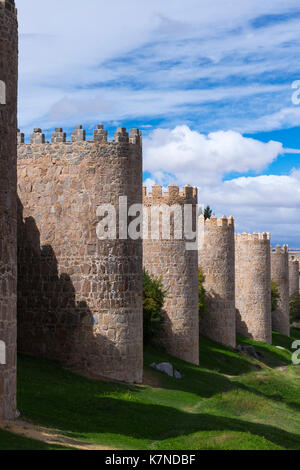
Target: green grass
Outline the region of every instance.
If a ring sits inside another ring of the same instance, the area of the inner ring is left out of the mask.
[[[66,448],[58,445],[54,445],[36,441],[37,440],[30,439],[20,436],[1,430],[0,431],[0,449],[3,450],[66,450]]]
[[[293,329],[291,339],[274,332],[273,347],[241,337],[237,338],[239,343],[252,344],[261,354],[259,362],[247,355],[238,353],[202,337],[200,343],[200,368],[168,356],[165,352],[149,347],[145,354],[145,374],[148,385],[133,386],[89,380],[65,370],[55,363],[24,356],[19,358],[18,406],[23,418],[40,425],[60,430],[61,434],[89,444],[108,446],[119,449],[163,449],[167,450],[230,449],[262,449],[300,449],[300,370],[291,364],[291,354],[290,347],[293,340],[300,338],[300,330]],[[30,442],[6,433],[0,436],[0,448],[50,448],[46,444]],[[183,380],[176,380],[150,368],[151,362],[171,361],[183,376]],[[277,345],[287,348],[286,350],[276,349]]]

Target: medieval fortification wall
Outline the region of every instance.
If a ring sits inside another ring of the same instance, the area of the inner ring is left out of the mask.
[[[148,196],[144,187],[144,204],[146,208],[145,214],[149,237],[143,241],[144,267],[149,273],[157,278],[161,277],[164,287],[169,291],[164,306],[166,314],[164,328],[161,338],[161,343],[169,353],[186,361],[195,364],[199,364],[199,324],[198,301],[198,257],[197,248],[190,250],[186,250],[186,240],[184,236],[177,238],[175,224],[172,224],[169,239],[165,239],[161,225],[156,240],[151,235],[151,209],[156,206],[169,206],[178,205],[183,214],[183,204],[191,204],[194,213],[193,217],[194,229],[196,229],[196,217],[197,189],[188,186],[179,191],[179,187],[174,185],[169,187],[167,192],[163,195],[161,186],[155,184]],[[182,227],[185,219],[182,215]]]
[[[203,216],[199,216],[199,264],[205,277],[205,281],[204,286],[206,290],[207,298],[206,312],[200,319],[200,333],[210,338],[215,341],[234,348],[236,345],[236,324],[235,301],[235,266],[234,221],[233,217],[218,219],[215,217],[205,221]]]
[[[288,336],[290,335],[290,325],[289,302],[289,261],[288,248],[286,245],[281,248],[278,244],[274,252],[272,249],[271,256],[271,278],[278,284],[278,288],[280,295],[279,305],[276,311],[272,313],[272,318],[273,330],[277,331]]]
[[[197,189],[189,186],[183,188],[173,185],[163,194],[161,186],[155,185],[149,195],[142,187],[142,134],[135,128],[128,134],[124,128],[118,128],[113,141],[107,141],[107,133],[100,124],[94,131],[92,140],[87,142],[85,130],[80,125],[74,130],[70,142],[61,128],[56,129],[49,144],[40,128],[35,129],[28,144],[17,129],[18,36],[17,29],[17,14],[13,0],[0,0],[0,347],[0,419],[13,419],[16,415],[16,338],[21,352],[60,361],[99,376],[121,381],[141,383],[143,371],[143,331],[142,276],[143,263],[150,274],[161,279],[168,294],[165,303],[165,324],[159,340],[170,354],[194,364],[199,364],[198,258],[197,239],[193,245],[185,230],[187,218],[184,207],[189,205],[192,222],[192,231],[196,232]],[[199,251],[199,263],[206,277],[205,286],[208,296],[208,311],[200,321],[201,333],[223,344],[234,347],[236,331],[255,340],[272,343],[272,328],[286,335],[290,334],[289,295],[299,291],[299,262],[288,260],[287,246],[271,252],[269,234],[234,235],[234,219],[212,217],[209,221],[202,220],[204,243]],[[140,228],[146,230],[148,237],[128,237],[127,226],[133,216],[126,208],[144,202],[144,226],[140,218]],[[152,210],[158,206],[171,211],[170,237],[165,236],[162,213],[156,219]],[[271,276],[278,284],[281,298],[279,308],[271,315]],[[117,221],[115,237],[109,230],[100,233],[99,227],[108,214]],[[181,215],[179,228],[177,219],[178,210]],[[18,197],[17,192],[17,165],[18,169]]]
[[[272,344],[271,302],[270,252],[270,235],[265,233],[263,234],[236,234],[235,239],[235,258],[236,262],[235,269],[236,293],[235,297],[236,301],[236,310],[237,332],[255,340]]]
[[[142,156],[141,135],[138,130],[132,130],[129,135],[123,127],[117,130],[114,141],[107,141],[107,132],[100,125],[94,132],[93,141],[87,141],[82,125],[73,130],[71,142],[66,142],[66,134],[59,128],[53,133],[51,143],[45,143],[45,137],[39,128],[34,130],[30,144],[24,144],[24,135],[18,134],[18,192],[19,196],[18,241],[18,345],[21,352],[50,358],[88,370],[94,374],[129,382],[141,382],[143,365],[142,317],[142,240],[119,239],[119,196],[128,196],[128,206],[137,203],[142,204]],[[103,204],[110,204],[115,208],[117,216],[117,240],[104,240],[98,238],[96,230],[101,218],[96,209]]]
[[[299,293],[299,261],[294,259],[289,259],[289,292],[290,296],[295,295],[293,294]]]
[[[16,311],[17,277],[17,209],[16,192],[17,176],[16,172],[17,150],[16,145],[18,62],[18,35],[17,14],[13,0],[0,0],[0,85],[1,89],[0,104],[0,348],[1,352],[0,363],[0,419],[13,419],[16,415]]]

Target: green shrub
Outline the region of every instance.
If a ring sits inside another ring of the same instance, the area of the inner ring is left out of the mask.
[[[162,328],[164,320],[164,314],[163,307],[167,292],[164,288],[161,279],[155,279],[150,276],[148,272],[144,269],[143,274],[143,326],[144,344],[146,345],[152,342],[153,339],[158,336]]]
[[[211,210],[210,206],[207,206],[204,211],[204,216],[205,220],[210,219],[212,217],[213,213],[212,208]]]
[[[273,280],[271,280],[271,304],[272,312],[274,312],[278,307],[280,299],[280,294],[278,288],[278,283],[277,283]]]
[[[199,267],[198,274],[198,287],[199,295],[198,300],[199,314],[200,318],[205,313],[206,309],[206,292],[204,287],[205,277],[201,268],[202,267]]]
[[[292,295],[290,299],[290,312],[291,322],[296,322],[300,320],[300,294],[298,293],[296,293]]]

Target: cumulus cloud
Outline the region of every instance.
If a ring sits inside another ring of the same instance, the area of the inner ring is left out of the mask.
[[[205,187],[200,193],[200,198],[208,202],[215,208],[217,215],[226,214],[228,215],[233,214],[236,220],[236,229],[240,232],[261,232],[266,231],[271,233],[273,244],[286,242],[293,247],[297,247],[299,243],[300,233],[299,216],[300,218],[300,174],[299,170],[294,170],[288,175],[265,175],[254,177],[243,177],[223,182],[215,187]]]
[[[264,143],[257,140],[245,137],[235,131],[219,131],[205,135],[191,129],[187,126],[178,126],[173,129],[155,129],[145,141],[144,166],[145,170],[150,172],[163,182],[172,177],[180,184],[188,183],[200,186],[217,183],[221,181],[225,174],[233,172],[242,173],[262,170],[277,158],[283,152],[282,143],[273,141]]]
[[[27,134],[34,127],[42,127],[49,132],[54,126],[70,127],[79,123],[90,127],[98,122],[128,124],[137,127],[143,123],[145,131],[145,168],[150,174],[148,185],[156,181],[164,185],[175,182],[181,185],[189,183],[198,186],[202,202],[212,204],[218,215],[233,213],[239,221],[239,230],[269,230],[274,233],[300,237],[294,220],[299,220],[298,193],[299,178],[295,171],[283,176],[253,176],[253,172],[261,172],[284,151],[280,142],[265,143],[243,137],[245,133],[300,126],[300,106],[292,106],[292,82],[300,78],[299,0],[253,0],[248,2],[239,0],[154,0],[147,2],[137,0],[101,2],[97,0],[88,0],[84,6],[81,0],[53,0],[42,5],[40,0],[16,0],[19,16],[20,45],[19,96],[19,125]],[[150,126],[160,121],[162,128],[147,136]],[[202,134],[190,128],[201,130]]]
[[[233,174],[261,171],[281,154],[283,150],[281,143],[272,141],[265,143],[252,139],[246,138],[237,132],[229,131],[223,131],[204,135],[192,130],[185,126],[181,126],[171,130],[156,129],[145,142],[145,168],[151,175],[145,183],[149,189],[155,182],[164,185],[175,183],[182,185],[189,184],[199,187],[199,203],[212,206],[217,216],[231,215],[235,217],[237,230],[241,232],[267,231],[272,233],[273,243],[286,241],[292,245],[297,246],[300,235],[299,219],[300,215],[300,170],[292,170],[288,175],[267,175],[228,177],[228,173]]]

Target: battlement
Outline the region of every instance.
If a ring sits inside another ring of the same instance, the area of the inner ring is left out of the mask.
[[[147,188],[144,186],[143,191],[144,202],[148,205],[152,205],[159,204],[157,205],[165,204],[169,205],[190,203],[188,204],[197,204],[198,200],[198,192],[197,188],[189,185],[185,186],[180,190],[179,186],[175,185],[170,185],[167,190],[163,194],[163,189],[161,185],[154,185],[151,190],[147,195]]]
[[[23,148],[29,148],[29,146],[42,145],[48,146],[54,144],[65,145],[69,147],[73,144],[108,144],[106,145],[123,144],[136,145],[140,147],[142,146],[142,132],[137,129],[131,129],[129,135],[126,129],[121,127],[117,129],[114,136],[114,140],[108,142],[108,132],[105,130],[103,125],[97,125],[96,129],[93,130],[93,140],[86,140],[86,131],[82,125],[78,125],[71,133],[71,139],[67,141],[67,135],[62,128],[55,128],[55,132],[52,133],[51,138],[51,142],[47,142],[44,134],[41,128],[35,128],[33,132],[30,136],[30,144],[25,143],[25,136],[18,128],[17,137],[19,148],[23,151],[19,152],[19,158],[25,158]]]
[[[16,9],[14,0],[0,0],[0,15],[3,10],[4,10],[7,12],[17,13],[17,9]]]
[[[289,245],[284,245],[281,247],[280,245],[276,245],[275,249],[271,247],[271,251],[274,255],[274,253],[279,254],[288,254],[289,251],[288,246]]]
[[[299,260],[292,258],[291,259],[290,257],[289,262],[291,265],[297,265],[295,266],[299,265]]]
[[[205,219],[203,214],[202,213],[199,217],[199,224],[205,224],[205,227],[210,228],[218,227],[222,227],[234,229],[234,219],[231,215],[228,219],[225,215],[221,218],[217,218],[216,216],[213,216],[209,219]]]
[[[249,233],[235,234],[235,240],[238,241],[243,241],[250,240],[252,241],[257,240],[266,241],[270,241],[271,236],[270,233],[269,233],[263,232],[265,233],[255,233],[251,234]]]

